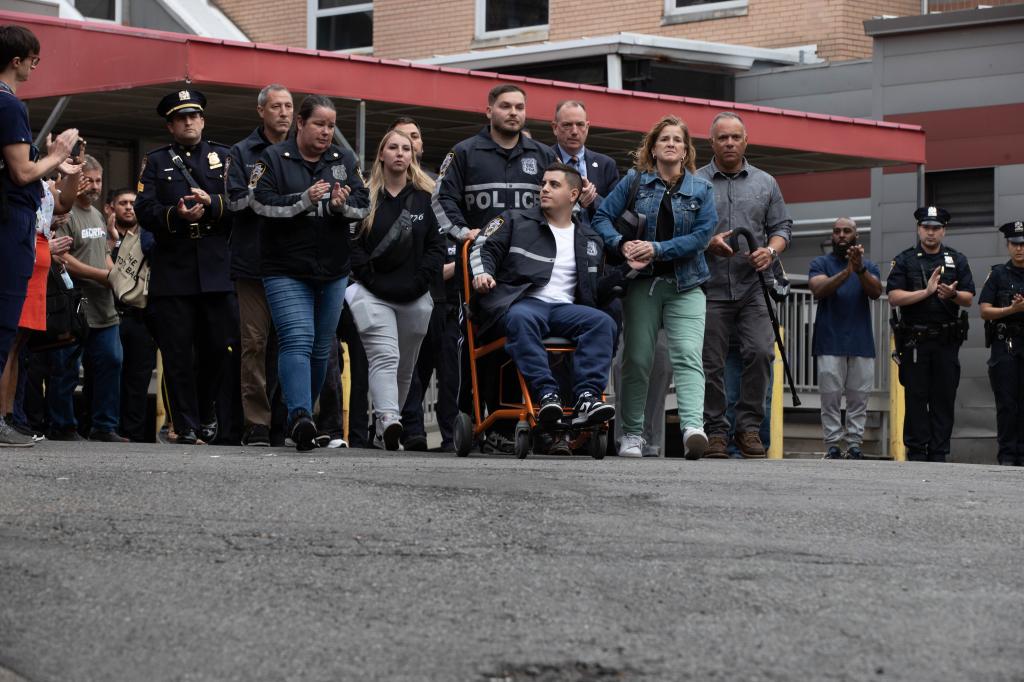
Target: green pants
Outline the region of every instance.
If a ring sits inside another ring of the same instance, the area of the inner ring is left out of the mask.
[[[702,356],[706,309],[705,295],[699,286],[681,293],[676,291],[674,278],[635,279],[628,286],[624,307],[624,340],[622,378],[617,409],[623,433],[642,434],[647,390],[659,327],[664,327],[668,344],[669,359],[673,369],[677,402],[681,428],[702,428],[705,384]]]

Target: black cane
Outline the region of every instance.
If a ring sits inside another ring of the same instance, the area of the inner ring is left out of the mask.
[[[777,315],[769,294],[768,287],[762,271],[757,271],[758,278],[773,329],[776,343],[779,349],[785,373],[790,389],[793,406],[800,406],[801,403],[797,393],[786,350],[780,332],[780,326]],[[734,228],[732,231],[731,244],[734,251],[738,251],[738,239],[741,237],[746,240],[748,249],[751,253],[758,248],[754,236],[747,228]]]

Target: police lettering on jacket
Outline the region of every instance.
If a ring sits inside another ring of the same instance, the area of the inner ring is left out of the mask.
[[[510,149],[504,149],[491,138],[489,127],[485,126],[477,135],[457,144],[444,160],[433,196],[433,207],[440,229],[456,239],[462,240],[471,229],[480,229],[489,221],[504,211],[529,209],[538,205],[538,198],[544,170],[556,159],[550,148],[522,135],[517,145]]]

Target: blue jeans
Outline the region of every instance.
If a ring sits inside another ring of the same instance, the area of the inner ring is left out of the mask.
[[[35,260],[35,234],[36,212],[20,206],[7,205],[7,219],[0,223],[0,356],[6,361],[15,337]]]
[[[733,457],[743,458],[731,437],[735,432],[735,407],[740,398],[741,385],[743,370],[743,362],[738,341],[734,337],[730,342],[725,368],[726,404],[726,418],[729,423],[729,442],[728,451]],[[770,444],[771,405],[772,401],[774,365],[769,366],[769,380],[766,393],[764,417],[759,429],[759,436],[766,449]]]
[[[578,348],[573,355],[573,387],[576,397],[585,392],[600,396],[608,382],[615,338],[617,331],[615,323],[609,315],[595,308],[572,304],[553,304],[527,297],[513,304],[501,320],[507,335],[505,350],[512,358],[536,399],[548,393],[560,391],[551,371],[547,352],[541,340],[549,336],[565,337],[575,342]]]
[[[77,345],[52,351],[50,381],[46,396],[50,418],[50,427],[55,430],[68,430],[77,428],[74,406],[74,391],[78,384],[80,365],[83,359],[92,385],[91,408],[91,432],[115,432],[119,423],[120,401],[120,384],[123,353],[118,324],[103,328],[91,328],[80,358],[76,357]]]
[[[329,281],[302,280],[283,276],[270,276],[263,279],[266,295],[279,343],[278,365],[279,379],[291,423],[298,411],[302,410],[311,415],[325,380],[331,345],[336,343],[336,331],[343,306],[347,277]]]

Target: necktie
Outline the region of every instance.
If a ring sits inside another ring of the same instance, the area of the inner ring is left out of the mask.
[[[570,162],[572,166],[578,170],[579,170],[579,162],[578,158],[575,155],[570,158]]]

